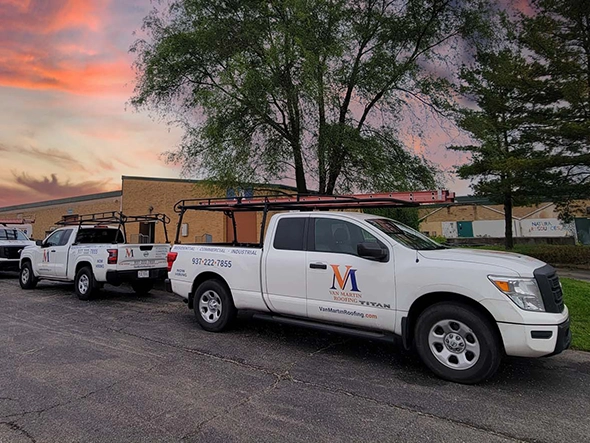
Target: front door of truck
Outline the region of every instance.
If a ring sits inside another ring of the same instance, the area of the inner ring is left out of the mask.
[[[265,297],[271,308],[275,312],[303,317],[307,315],[306,308],[306,280],[307,270],[306,266],[305,233],[308,216],[288,216],[281,218],[278,222],[273,242],[266,254],[263,264],[264,271]]]
[[[318,217],[311,217],[309,221],[307,263],[307,311],[310,318],[365,327],[374,329],[393,330],[395,318],[395,295],[393,257],[390,250],[386,263],[360,257],[357,252],[358,243],[376,243],[383,247],[387,246],[365,229],[351,222],[345,221],[340,218]]]
[[[65,230],[61,229],[53,232],[45,239],[41,247],[37,251],[37,261],[38,265],[37,272],[39,276],[46,277],[55,276],[56,251],[62,237]]]
[[[64,229],[57,245],[51,248],[53,256],[52,258],[54,273],[56,277],[62,278],[66,277],[67,272],[67,268],[69,249],[69,241],[72,234],[73,229]]]

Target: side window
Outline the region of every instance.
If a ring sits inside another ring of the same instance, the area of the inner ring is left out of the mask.
[[[326,218],[313,218],[314,244],[310,249],[319,252],[343,253],[345,254],[358,255],[357,249],[358,243],[369,242],[373,242],[380,243],[377,238],[367,231],[352,223],[336,219]]]
[[[284,250],[295,250],[304,251],[304,244],[305,218],[292,218],[290,217],[279,220],[275,236],[273,245],[275,249]]]
[[[64,230],[62,235],[61,236],[61,237],[57,246],[63,246],[67,244],[72,233],[72,229],[66,229],[68,230]]]
[[[51,234],[45,241],[45,245],[48,246],[58,246],[60,242],[62,235],[64,231],[62,229]]]

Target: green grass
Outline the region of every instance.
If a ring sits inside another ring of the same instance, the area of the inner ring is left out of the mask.
[[[570,325],[573,337],[572,348],[577,350],[590,351],[590,283],[567,278],[563,278],[559,280],[562,282],[565,302],[569,310],[571,324]]]

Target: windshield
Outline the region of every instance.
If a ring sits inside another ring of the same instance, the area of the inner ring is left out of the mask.
[[[21,231],[19,229],[13,228],[0,228],[0,240],[22,240],[27,241],[29,240],[25,234]]]
[[[377,219],[370,219],[366,221],[377,228],[399,243],[409,248],[416,250],[423,250],[446,249],[446,247],[439,244],[428,237],[401,223],[388,219],[381,218]]]

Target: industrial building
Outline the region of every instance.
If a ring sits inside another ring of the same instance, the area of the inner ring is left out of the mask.
[[[503,238],[505,234],[505,217],[502,205],[495,205],[485,198],[465,197],[457,197],[455,203],[451,205],[437,205],[419,210],[420,216],[420,230],[431,236],[442,236],[448,239],[465,238]],[[529,206],[514,206],[512,216],[514,238],[561,238],[572,244],[578,242],[585,244],[590,244],[590,201],[581,201],[576,203],[575,219],[570,223],[564,223],[560,220],[558,211],[554,203],[547,202]]]
[[[123,176],[121,190],[117,191],[12,206],[0,208],[0,220],[21,219],[34,220],[26,230],[36,239],[42,239],[50,232],[58,227],[56,223],[64,216],[70,216],[75,219],[75,215],[114,211],[121,211],[127,215],[139,215],[163,213],[170,217],[171,222],[167,227],[169,240],[173,241],[176,229],[177,217],[173,205],[182,199],[235,196],[236,190],[216,189],[207,182],[195,180]],[[233,240],[233,225],[223,213],[189,211],[184,218],[180,238],[183,242],[224,242]],[[158,222],[131,224],[126,227],[129,243],[166,242],[163,226]],[[261,215],[254,213],[237,214],[238,239],[242,242],[256,242],[258,238]],[[293,193],[295,188],[279,185],[260,185],[246,191],[246,195],[250,193]]]
[[[232,196],[237,193],[233,190],[214,188],[207,182],[196,180],[123,176],[120,190],[116,191],[6,207],[0,208],[0,221],[15,219],[35,222],[24,225],[33,238],[41,239],[58,226],[56,222],[66,215],[72,216],[97,212],[120,211],[128,215],[139,215],[163,213],[169,216],[168,235],[170,242],[174,239],[177,219],[173,204],[182,199]],[[419,209],[421,223],[420,230],[432,236],[443,236],[447,238],[504,238],[504,214],[502,205],[494,205],[485,199],[470,197],[457,197],[455,204],[435,205]],[[590,201],[580,202],[574,223],[565,224],[560,221],[554,204],[549,203],[513,208],[513,230],[515,237],[562,238],[572,243],[579,242],[590,245]],[[185,216],[180,233],[181,242],[224,242],[233,240],[233,225],[223,213],[189,211]],[[165,242],[164,230],[160,223],[149,222],[130,225],[127,229],[129,242]],[[262,215],[254,213],[242,213],[237,215],[238,239],[242,242],[257,242]],[[281,185],[258,185],[244,194],[295,193],[295,188]]]

